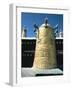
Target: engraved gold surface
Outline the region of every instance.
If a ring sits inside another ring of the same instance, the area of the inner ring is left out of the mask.
[[[39,39],[37,39],[36,43],[35,56],[33,66],[33,68],[44,69],[48,69],[57,67],[56,56],[55,42],[54,38],[54,34],[53,29],[49,27],[45,28],[46,27],[40,27],[39,30]]]

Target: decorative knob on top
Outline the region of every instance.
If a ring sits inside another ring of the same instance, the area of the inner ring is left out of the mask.
[[[45,22],[46,27],[48,23],[48,18],[46,17],[44,22]]]

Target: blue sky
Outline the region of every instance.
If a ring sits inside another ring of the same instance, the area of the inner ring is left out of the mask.
[[[26,27],[27,29],[27,37],[34,37],[35,36],[34,31],[33,33],[34,28],[33,24],[36,23],[39,27],[44,23],[44,19],[47,17],[48,18],[48,22],[53,28],[57,23],[58,25],[58,31],[61,29],[63,32],[63,15],[61,14],[50,14],[36,13],[26,13],[22,12],[21,15],[21,27]]]

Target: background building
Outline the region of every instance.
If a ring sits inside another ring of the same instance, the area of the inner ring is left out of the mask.
[[[22,69],[24,66],[26,68],[34,66],[33,65],[35,52],[36,40],[36,38],[22,38],[21,41],[22,42],[21,49],[22,53],[21,56],[22,54],[21,59],[22,57],[21,61],[22,59],[21,65]],[[56,53],[57,67],[61,69],[62,71],[63,69],[63,38],[59,37],[58,36],[55,40],[56,52]]]

